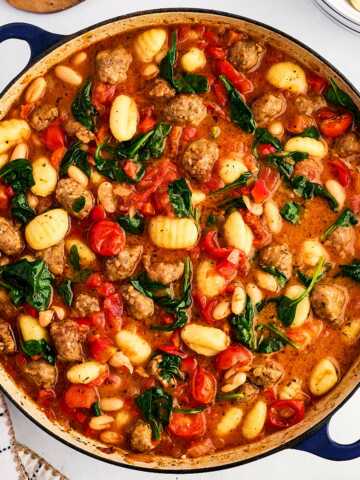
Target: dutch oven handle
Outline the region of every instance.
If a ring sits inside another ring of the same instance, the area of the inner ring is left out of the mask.
[[[66,36],[49,32],[31,24],[23,23],[11,23],[1,26],[0,27],[0,43],[6,40],[15,38],[16,39],[24,40],[29,44],[31,52],[29,63],[31,62],[49,48],[66,37]]]
[[[305,440],[301,441],[293,447],[294,449],[308,452],[329,460],[338,461],[351,460],[360,457],[360,440],[350,444],[340,444],[331,439],[329,432],[329,422],[326,422],[319,430],[308,437]]]

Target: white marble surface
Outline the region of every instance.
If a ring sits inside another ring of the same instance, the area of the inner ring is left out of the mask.
[[[310,0],[224,0],[220,2],[213,0],[169,0],[133,0],[129,3],[122,0],[88,0],[69,11],[47,16],[33,15],[16,11],[0,0],[0,24],[18,21],[30,22],[52,31],[65,34],[74,32],[79,29],[111,17],[133,11],[172,6],[193,7],[221,9],[253,18],[274,26],[296,37],[313,48],[330,61],[347,76],[360,90],[360,64],[358,57],[360,37],[343,29],[323,15]],[[189,475],[185,478],[200,480],[229,480],[236,475],[240,478],[288,480],[320,479],[333,480],[360,480],[360,459],[347,462],[330,462],[305,453],[287,450],[259,461],[230,470],[209,474]],[[72,450],[51,438],[36,427],[10,404],[16,432],[19,441],[27,445],[44,457],[71,480],[93,480],[103,478],[134,480],[151,479],[177,480],[177,475],[163,475],[134,472],[95,461]],[[360,391],[335,416],[331,423],[331,431],[333,438],[340,442],[347,443],[357,440],[360,435]],[[0,45],[0,90],[27,63],[28,49],[23,42],[12,40]]]

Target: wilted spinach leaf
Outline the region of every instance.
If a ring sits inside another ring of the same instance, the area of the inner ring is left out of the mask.
[[[235,338],[244,345],[252,350],[256,350],[257,343],[254,325],[255,309],[253,304],[249,296],[247,296],[245,309],[243,313],[239,315],[232,315],[230,318],[230,323],[233,327]]]
[[[161,359],[158,365],[158,369],[160,377],[166,382],[170,383],[177,378],[183,380],[184,376],[180,369],[181,363],[181,358],[178,356],[165,353],[161,353]]]
[[[351,209],[347,208],[342,212],[334,223],[328,227],[324,233],[321,237],[322,241],[326,240],[337,228],[342,227],[350,227],[358,224],[358,219]]]
[[[342,275],[343,275],[352,279],[358,282],[360,282],[360,261],[358,260],[353,260],[351,264],[343,265],[340,266],[341,271]]]
[[[84,84],[76,96],[72,104],[71,108],[74,118],[89,130],[94,131],[95,130],[96,118],[98,113],[95,107],[92,103],[91,99],[92,83],[91,79],[88,79]]]
[[[76,198],[72,204],[72,210],[77,213],[78,213],[84,208],[86,201],[84,196],[79,196],[81,197]]]
[[[192,204],[191,200],[192,198],[192,194],[185,179],[181,178],[170,183],[168,187],[168,191],[169,199],[175,213],[179,217],[190,217],[192,214]]]
[[[282,289],[288,281],[288,279],[284,273],[283,273],[277,268],[273,266],[264,265],[260,265],[261,269],[266,272],[270,274],[276,278],[277,282]]]
[[[272,322],[267,324],[261,324],[257,325],[256,329],[258,334],[260,334],[258,340],[257,351],[258,353],[269,354],[276,352],[282,349],[284,346],[289,345],[297,349],[297,345],[283,332],[276,327]],[[268,335],[264,335],[264,331],[268,331]]]
[[[134,214],[136,215],[131,216],[127,215],[119,216],[117,217],[117,221],[124,230],[129,233],[134,234],[141,234],[144,232],[145,226],[144,217],[138,213]]]
[[[34,218],[36,214],[34,210],[29,206],[25,193],[20,193],[11,199],[11,211],[12,217],[24,224],[28,223],[28,222]]]
[[[72,245],[70,249],[69,256],[69,260],[70,264],[75,271],[80,271],[81,269],[80,262],[80,258],[78,250],[76,246],[77,245]]]
[[[357,123],[360,123],[360,111],[359,109],[349,95],[341,89],[338,86],[332,78],[330,81],[330,85],[326,91],[324,95],[328,102],[336,106],[343,107],[353,113]]]
[[[274,154],[269,155],[265,158],[270,164],[276,167],[279,172],[286,180],[290,180],[290,178],[293,174],[296,163],[307,158],[309,154],[302,152],[286,152],[288,153]]]
[[[301,133],[297,135],[303,137],[307,137],[315,139],[319,139],[320,137],[320,133],[318,129],[314,126],[312,126],[307,128]]]
[[[69,166],[75,166],[82,170],[90,178],[91,172],[90,165],[89,165],[87,156],[87,152],[81,149],[81,142],[74,142],[71,146],[67,151],[64,156],[61,163],[60,170],[60,176],[66,176],[68,172]]]
[[[71,280],[67,279],[65,279],[58,285],[57,290],[63,299],[65,304],[68,306],[71,306],[73,301],[73,296],[72,284]]]
[[[295,176],[291,181],[291,185],[295,193],[305,199],[311,199],[317,196],[323,198],[327,201],[329,205],[332,210],[337,211],[339,206],[336,200],[325,187],[317,183],[309,181],[305,176]]]
[[[31,163],[25,159],[18,159],[10,162],[0,169],[0,176],[6,184],[11,186],[16,193],[24,193],[35,184],[33,176]]]
[[[280,213],[283,218],[289,222],[293,224],[298,224],[300,221],[301,206],[295,202],[290,201],[283,205],[284,206],[280,209]]]
[[[44,360],[53,365],[55,364],[56,360],[56,356],[54,351],[52,347],[48,344],[46,340],[42,339],[43,340],[31,340],[21,343],[21,347],[24,353],[28,356],[41,355]]]
[[[213,191],[210,195],[222,193],[226,192],[235,188],[238,188],[246,185],[251,177],[252,177],[252,173],[250,172],[245,172],[236,180],[230,184],[227,185],[217,190]]]
[[[152,431],[152,436],[155,440],[159,440],[163,429],[168,425],[169,420],[173,407],[173,401],[171,396],[165,392],[159,387],[155,387],[145,391],[136,398],[136,404],[141,411],[145,420],[150,424]]]

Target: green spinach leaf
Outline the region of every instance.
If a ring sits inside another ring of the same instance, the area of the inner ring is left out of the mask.
[[[91,410],[94,416],[98,417],[99,416],[102,414],[99,401],[95,401],[91,406]]]
[[[273,266],[264,265],[260,265],[261,269],[266,272],[270,274],[276,278],[278,285],[282,288],[284,287],[288,280],[288,279],[284,273],[283,273],[277,268]]]
[[[314,126],[312,126],[307,128],[301,133],[297,136],[313,138],[318,140],[320,137],[320,133],[318,129]]]
[[[41,355],[44,360],[53,365],[55,364],[56,360],[56,356],[54,351],[52,347],[48,344],[46,340],[42,339],[43,340],[32,340],[26,341],[21,343],[21,347],[24,353],[28,356]]]
[[[79,196],[81,197],[76,198],[73,203],[72,206],[72,210],[77,213],[79,213],[84,207],[86,202],[84,196]]]
[[[72,245],[70,249],[69,256],[69,261],[72,268],[76,271],[80,271],[81,269],[80,262],[80,258],[78,250],[76,246],[77,245]]]
[[[152,431],[152,436],[155,440],[159,440],[163,429],[168,425],[173,406],[173,400],[171,396],[165,392],[159,387],[155,387],[145,391],[136,398],[136,404],[141,411],[145,420],[150,424]]]
[[[260,332],[260,337],[257,344],[257,353],[270,354],[276,352],[282,349],[284,346],[289,345],[296,349],[298,348],[296,344],[283,332],[276,327],[272,322],[267,324],[261,324],[257,325],[256,329],[259,334]],[[268,335],[264,335],[264,331],[268,331]]]
[[[250,172],[245,172],[236,180],[230,184],[227,185],[221,188],[210,193],[210,195],[218,194],[220,193],[224,193],[235,188],[238,188],[247,185],[248,181],[252,177],[252,173]]]
[[[71,166],[75,166],[82,170],[89,178],[91,174],[90,164],[89,166],[87,152],[81,149],[81,142],[74,142],[71,146],[67,151],[64,156],[61,163],[60,168],[60,176],[62,177],[67,176],[69,167]]]
[[[308,154],[304,152],[289,152],[285,153],[282,153],[278,155],[274,154],[266,157],[267,162],[276,167],[279,172],[286,180],[290,180],[293,174],[296,163],[305,159],[308,157]]]
[[[12,217],[24,224],[28,223],[28,222],[34,218],[36,214],[34,210],[29,206],[25,193],[20,193],[11,199],[11,211]]]
[[[280,213],[283,218],[290,223],[295,224],[299,224],[300,222],[300,215],[302,207],[297,203],[292,201],[290,201],[283,205],[284,206],[280,209]]]
[[[179,379],[183,380],[184,376],[180,369],[181,363],[181,358],[178,356],[165,353],[161,353],[161,360],[158,365],[158,369],[160,377],[166,382],[170,383],[178,378]]]
[[[65,279],[58,285],[57,290],[60,295],[63,299],[64,303],[68,306],[71,307],[71,306],[73,302],[73,298],[74,296],[72,288],[72,284],[71,280],[67,279]]]
[[[353,260],[351,264],[343,265],[340,266],[341,274],[354,280],[358,282],[360,282],[360,260]]]
[[[360,111],[359,109],[349,95],[341,89],[338,86],[332,78],[330,81],[330,85],[326,91],[324,96],[328,102],[336,106],[343,107],[353,113],[357,123],[360,123]]]
[[[131,216],[127,215],[119,216],[117,217],[117,221],[124,230],[129,233],[138,235],[143,233],[145,228],[145,223],[144,218],[141,214],[137,213],[135,215]]]
[[[89,78],[84,84],[76,96],[72,104],[71,110],[74,117],[77,121],[81,123],[84,127],[93,132],[95,130],[96,120],[98,113],[95,107],[92,103],[91,98],[92,86],[92,82]]]
[[[330,192],[326,188],[319,184],[309,180],[304,176],[295,176],[291,181],[291,185],[295,193],[305,199],[311,199],[317,196],[325,199],[328,203],[330,207],[333,211],[338,211],[339,206],[336,200]]]
[[[335,222],[326,229],[324,233],[320,238],[323,241],[327,239],[337,228],[342,227],[350,227],[358,224],[358,219],[351,209],[347,208],[341,213]]]
[[[235,337],[238,341],[252,350],[256,350],[257,343],[254,325],[255,309],[253,304],[249,296],[247,296],[245,309],[243,313],[239,315],[232,315],[230,318],[230,324],[233,326]]]
[[[33,176],[31,163],[25,159],[18,159],[10,162],[0,169],[0,178],[2,178],[5,184],[10,185],[16,193],[24,193],[34,185],[35,183]]]
[[[190,217],[192,214],[192,194],[185,179],[181,178],[170,183],[168,187],[168,193],[170,202],[177,217]]]
[[[173,411],[175,413],[181,413],[189,415],[190,414],[197,414],[202,412],[208,407],[204,406],[197,406],[199,407],[187,408],[174,408]]]

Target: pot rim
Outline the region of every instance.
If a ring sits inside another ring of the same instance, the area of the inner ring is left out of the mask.
[[[169,8],[151,9],[129,13],[108,19],[88,26],[72,34],[66,35],[32,60],[31,56],[28,63],[4,88],[0,93],[0,100],[13,85],[32,67],[41,61],[48,55],[59,47],[64,45],[79,37],[96,29],[122,20],[133,19],[137,17],[144,17],[156,14],[174,14],[179,13],[198,14],[204,14],[243,21],[262,28],[276,34],[281,37],[292,42],[306,51],[334,72],[352,91],[360,99],[360,91],[329,61],[310,47],[291,35],[265,23],[244,16],[215,9],[192,8],[188,7],[182,8]],[[34,424],[53,438],[70,448],[97,460],[116,466],[144,472],[176,475],[213,472],[232,468],[258,460],[288,448],[292,447],[311,436],[327,423],[334,414],[354,395],[360,384],[355,385],[343,399],[323,418],[302,433],[269,450],[244,459],[223,464],[216,466],[181,469],[146,467],[104,457],[72,443],[51,430],[32,417],[25,407],[21,406],[19,402],[14,399],[0,382],[0,389],[11,402]]]

